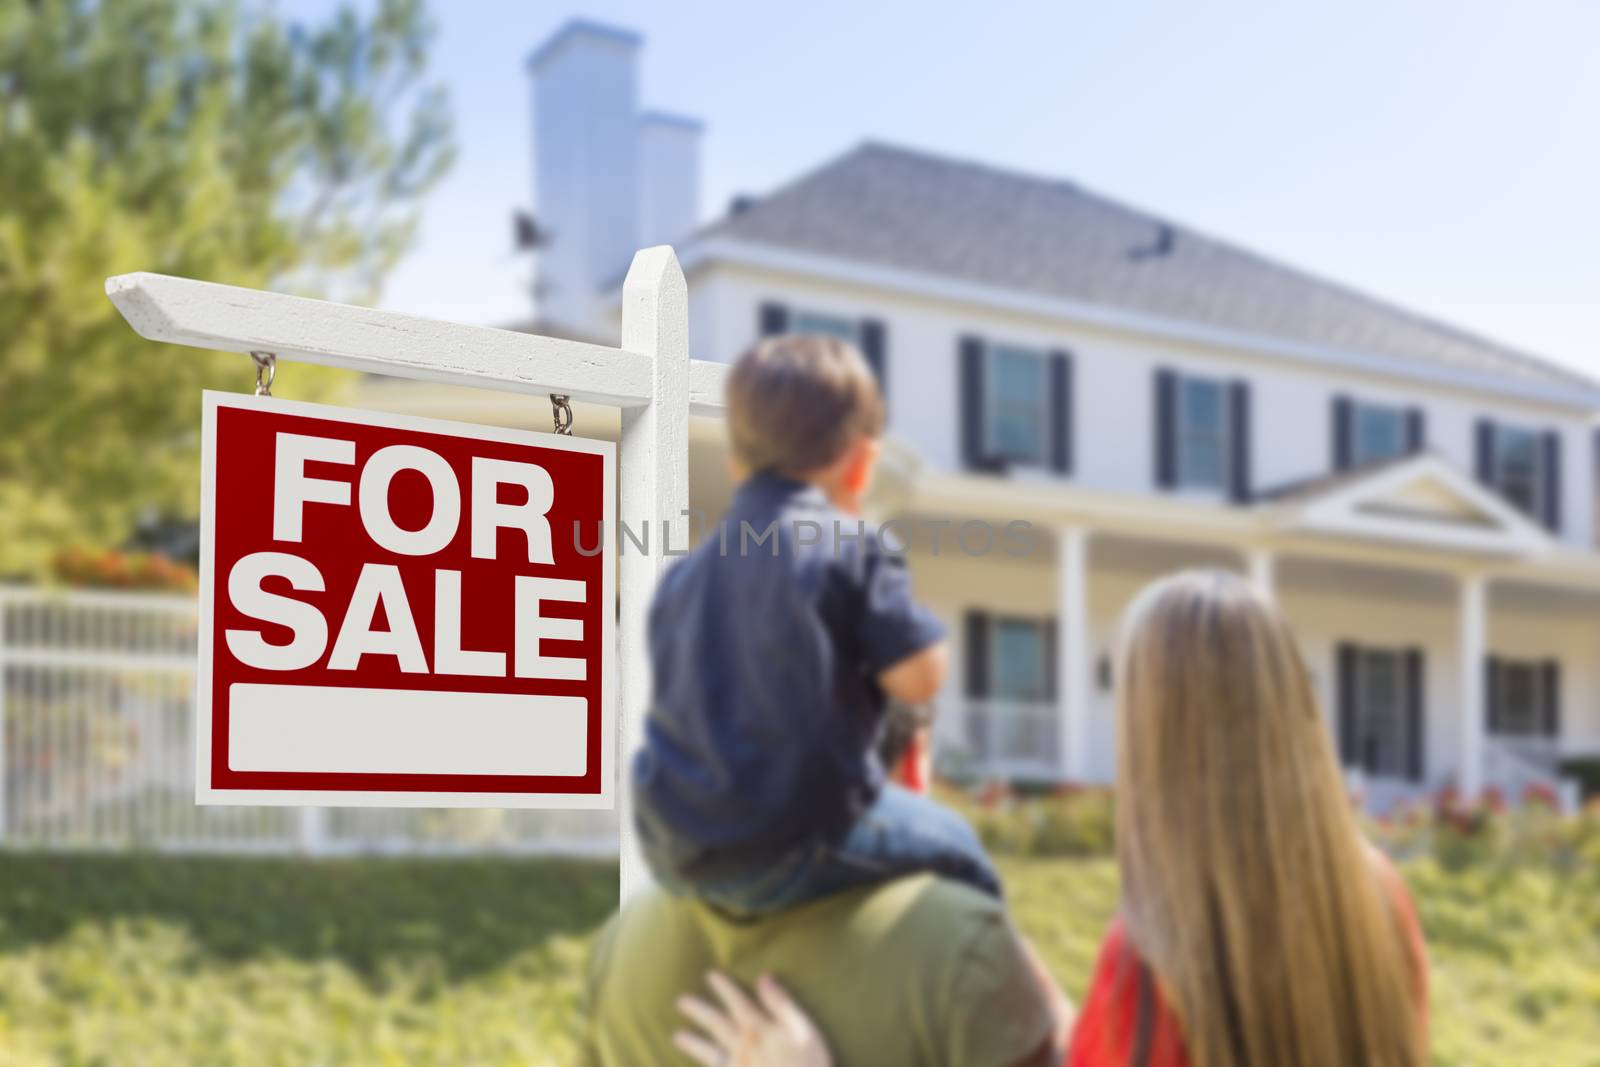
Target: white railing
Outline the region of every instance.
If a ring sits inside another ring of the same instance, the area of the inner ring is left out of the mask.
[[[1560,750],[1556,743],[1535,739],[1524,740],[1500,737],[1486,739],[1484,750],[1484,780],[1486,787],[1497,789],[1511,803],[1520,802],[1530,788],[1541,788],[1553,793],[1563,811],[1575,811],[1581,804],[1581,788],[1577,782],[1562,776],[1559,769]]]
[[[201,807],[194,804],[194,707],[196,612],[193,597],[145,593],[117,593],[0,587],[0,845],[15,848],[340,853],[360,852],[435,853],[498,851],[616,854],[618,842],[615,812]]]
[[[1519,805],[1535,787],[1552,795],[1561,811],[1576,812],[1582,803],[1581,786],[1576,780],[1562,776],[1559,771],[1560,745],[1552,740],[1486,737],[1483,749],[1483,788],[1496,791],[1507,804]],[[1359,797],[1364,808],[1370,813],[1378,815],[1388,814],[1407,806],[1431,801],[1441,787],[1440,783],[1413,782],[1405,779],[1369,775],[1357,767],[1345,767],[1345,780],[1352,796]]]
[[[958,721],[957,728],[946,734],[971,762],[974,770],[985,776],[1016,780],[1059,780],[1063,775],[1060,743],[1061,713],[1053,703],[987,699],[968,699],[951,708]]]

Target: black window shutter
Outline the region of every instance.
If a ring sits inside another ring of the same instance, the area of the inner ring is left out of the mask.
[[[1548,737],[1558,739],[1561,735],[1561,706],[1560,682],[1561,674],[1559,661],[1547,660],[1541,666],[1541,684],[1543,703],[1543,732]]]
[[[1251,390],[1248,382],[1237,380],[1230,384],[1230,496],[1233,502],[1239,504],[1248,503],[1253,497],[1251,463],[1252,448],[1251,443]]]
[[[1053,702],[1057,699],[1058,673],[1058,657],[1057,624],[1054,618],[1044,620],[1041,627],[1044,645],[1045,681],[1044,699]]]
[[[1162,489],[1171,489],[1177,486],[1177,374],[1168,368],[1158,368],[1154,381],[1154,437],[1155,484]]]
[[[1334,397],[1332,407],[1332,466],[1334,470],[1344,470],[1351,466],[1353,461],[1353,422],[1354,414],[1353,403],[1349,397],[1340,395]]]
[[[773,301],[760,304],[758,316],[759,320],[758,324],[760,336],[767,337],[786,334],[789,330],[790,316],[787,306]]]
[[[1562,525],[1562,498],[1561,441],[1559,433],[1547,430],[1543,438],[1543,521],[1552,532],[1559,533]]]
[[[1501,692],[1502,664],[1499,658],[1492,655],[1486,658],[1485,675],[1485,691],[1483,702],[1487,720],[1486,726],[1489,734],[1496,734],[1502,731],[1502,707]]]
[[[1415,454],[1426,450],[1426,416],[1424,410],[1418,407],[1411,407],[1406,410],[1406,441],[1408,454]]]
[[[966,611],[964,621],[965,661],[965,689],[968,698],[981,699],[989,696],[990,686],[989,653],[990,616],[986,612],[974,609]]]
[[[1337,667],[1338,741],[1340,760],[1345,767],[1357,767],[1361,761],[1358,740],[1358,716],[1356,686],[1357,647],[1350,643],[1340,643],[1337,648]]]
[[[962,454],[966,467],[975,470],[991,470],[995,465],[988,459],[985,437],[986,402],[984,392],[984,369],[985,349],[983,341],[978,337],[964,336],[959,341],[958,395],[961,411]]]
[[[1410,647],[1405,654],[1407,775],[1412,782],[1424,781],[1425,755],[1425,670],[1423,649]]]
[[[859,324],[860,349],[865,359],[871,367],[879,385],[879,389],[886,403],[888,395],[886,351],[886,326],[881,320],[870,318],[862,320]]]
[[[1057,472],[1070,473],[1073,465],[1074,391],[1074,379],[1071,355],[1064,351],[1053,351],[1050,355],[1051,410],[1051,465]]]
[[[1478,419],[1476,425],[1476,450],[1475,469],[1477,478],[1481,483],[1492,486],[1495,484],[1494,468],[1495,426],[1490,419]]]

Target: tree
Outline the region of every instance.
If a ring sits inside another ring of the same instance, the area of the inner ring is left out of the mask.
[[[127,328],[104,295],[105,277],[137,269],[360,302],[370,300],[413,236],[419,199],[447,169],[454,149],[444,91],[424,83],[432,27],[420,0],[375,0],[366,16],[346,7],[314,27],[287,22],[266,7],[240,0],[0,0],[0,576],[38,573],[63,546],[109,547],[122,543],[141,520],[193,517],[197,492],[200,389],[243,389],[253,380],[249,359],[236,354],[164,354]],[[297,364],[274,391],[305,397],[327,396],[343,379],[339,372]]]

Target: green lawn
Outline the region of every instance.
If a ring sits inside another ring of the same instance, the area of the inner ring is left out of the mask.
[[[285,860],[50,857],[0,854],[0,1065],[285,1065],[454,1065],[565,1064],[586,940],[611,907],[616,877],[608,865],[530,860],[432,861],[382,859],[307,863]],[[1545,868],[1446,871],[1426,859],[1405,868],[1419,898],[1433,953],[1437,1064],[1553,1067],[1600,1065],[1600,903],[1589,871],[1560,876]],[[1114,866],[1105,859],[1008,859],[1004,865],[1016,913],[1064,985],[1079,993],[1115,894]]]

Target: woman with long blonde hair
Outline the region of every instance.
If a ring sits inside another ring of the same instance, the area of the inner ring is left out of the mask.
[[[1360,835],[1327,729],[1292,632],[1280,613],[1239,577],[1223,572],[1188,572],[1159,582],[1142,593],[1129,610],[1119,657],[1117,851],[1122,881],[1120,914],[1105,944],[1073,1041],[1069,1065],[1193,1063],[1194,1067],[1418,1067],[1425,1062],[1425,968],[1410,902],[1393,869]]]
[[[1426,964],[1413,907],[1394,869],[1360,834],[1327,730],[1293,634],[1281,614],[1244,580],[1227,572],[1179,573],[1144,590],[1127,612],[1118,659],[1116,824],[1122,903],[1105,941],[1065,1059],[1068,1067],[1420,1067],[1427,1062]],[[825,1040],[771,982],[762,989],[766,1008],[726,1000],[739,992],[717,982],[726,1010],[695,1000],[693,1017],[715,1020],[716,1063],[737,1067],[816,1067],[827,1063]]]

